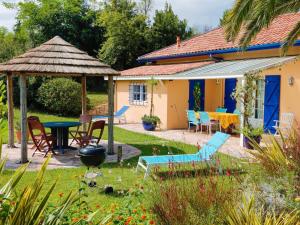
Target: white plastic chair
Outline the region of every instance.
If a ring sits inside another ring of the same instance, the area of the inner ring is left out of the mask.
[[[275,124],[276,125],[272,127],[276,130],[274,136],[278,136],[280,132],[283,134],[287,133],[290,129],[292,129],[293,124],[294,120],[294,114],[292,113],[282,113],[280,116],[280,120],[274,120]]]

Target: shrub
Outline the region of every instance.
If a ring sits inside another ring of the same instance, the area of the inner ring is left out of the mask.
[[[75,116],[80,114],[81,110],[81,85],[76,82],[70,79],[64,78],[57,78],[48,81],[41,86],[38,91],[38,102],[48,111],[59,115],[68,116]]]

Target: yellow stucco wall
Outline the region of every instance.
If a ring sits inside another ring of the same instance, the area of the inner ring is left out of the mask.
[[[117,81],[115,85],[115,110],[119,109],[126,104],[130,106],[128,110],[125,115],[128,123],[141,123],[141,119],[143,115],[150,113],[150,87],[148,84],[147,93],[147,102],[143,105],[134,105],[129,103],[129,87],[130,83],[147,83],[146,81],[142,82],[138,81]],[[164,82],[159,82],[157,86],[154,87],[154,93],[153,97],[154,105],[154,115],[160,116],[161,122],[161,128],[166,130],[167,126],[167,88]]]
[[[295,115],[296,121],[300,122],[300,105],[298,100],[300,97],[300,62],[298,59],[297,61],[288,63],[279,67],[271,69],[266,70],[262,72],[262,75],[281,75],[281,82],[280,109],[280,113],[289,112],[293,112]],[[294,76],[294,83],[291,87],[288,83],[288,78],[292,76],[293,78]]]
[[[207,111],[215,111],[217,107],[220,107],[224,105],[224,86],[225,84],[224,79],[219,79],[218,81],[215,79],[205,80],[205,93],[204,110]]]
[[[188,109],[189,89],[189,81],[187,80],[178,80],[174,81],[168,81],[167,84],[168,95],[167,112],[167,129],[174,129],[187,128],[187,121],[186,110]]]

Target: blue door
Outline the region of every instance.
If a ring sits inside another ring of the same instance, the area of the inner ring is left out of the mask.
[[[189,83],[189,110],[194,110],[195,101],[194,96],[194,86],[199,83],[201,95],[200,102],[200,110],[203,111],[204,111],[205,92],[205,80],[190,80]]]
[[[266,132],[268,132],[275,133],[275,129],[271,126],[274,126],[275,124],[274,120],[278,120],[279,119],[280,95],[280,76],[278,75],[269,75],[271,76],[266,76],[265,81],[265,89],[264,110],[264,128]]]
[[[227,107],[227,112],[232,114],[236,107],[236,100],[231,97],[231,95],[235,89],[236,87],[237,79],[235,78],[227,78],[229,79],[225,79],[225,88],[224,105],[226,109]]]

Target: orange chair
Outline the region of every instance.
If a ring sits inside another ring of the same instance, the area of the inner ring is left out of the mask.
[[[79,121],[81,124],[82,125],[78,126],[76,130],[73,130],[69,131],[70,136],[73,138],[70,144],[71,146],[73,142],[77,142],[75,143],[80,144],[80,141],[77,139],[83,137],[83,136],[87,136],[89,132],[91,126],[92,120],[92,116],[90,115],[80,115],[80,117]],[[88,129],[84,130],[84,127]]]
[[[36,152],[36,151],[45,152],[44,158],[48,153],[50,151],[54,154],[56,154],[53,149],[53,138],[51,135],[47,134],[43,125],[39,120],[37,117],[28,117],[27,122],[28,120],[28,126],[31,137],[34,144],[36,148],[32,155],[33,157]]]
[[[91,143],[94,143],[99,144],[100,141],[102,137],[105,125],[105,121],[104,120],[100,120],[92,123],[91,127],[88,133],[88,135],[82,136],[81,136],[77,139],[80,146],[81,147],[85,146]],[[93,135],[95,131],[96,131],[99,130],[99,135],[95,136]],[[80,132],[79,134],[81,135]]]

